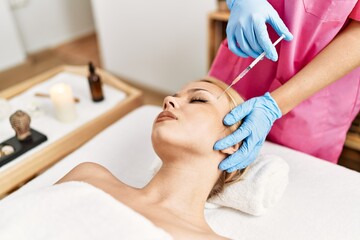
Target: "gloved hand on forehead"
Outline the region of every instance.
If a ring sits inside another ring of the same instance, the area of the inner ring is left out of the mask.
[[[241,148],[221,162],[218,169],[225,170],[228,172],[232,172],[238,169],[242,169],[246,167],[255,160],[263,143],[275,120],[283,116],[277,104],[270,94],[266,93],[264,96],[253,98],[239,105],[224,117],[224,124],[230,126],[243,119],[243,121],[239,128],[231,134],[215,143],[214,150],[220,150],[225,149],[238,143],[243,141]]]
[[[286,35],[284,39],[289,41],[294,38],[274,8],[265,0],[227,0],[228,7],[231,11],[226,30],[229,49],[238,56],[246,58],[246,57],[250,56],[254,58],[258,57],[262,52],[266,51],[266,57],[274,61],[278,59],[277,53],[268,35],[266,23],[269,23],[280,37],[282,34]]]

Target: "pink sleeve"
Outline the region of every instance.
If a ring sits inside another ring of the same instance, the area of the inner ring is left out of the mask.
[[[359,21],[360,21],[360,1],[357,1],[356,5],[355,6],[349,16],[349,18]]]

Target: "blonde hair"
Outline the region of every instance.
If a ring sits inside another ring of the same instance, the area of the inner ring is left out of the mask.
[[[226,186],[232,183],[239,181],[244,172],[245,172],[246,168],[241,170],[237,170],[231,173],[225,172],[227,171],[222,171],[221,175],[220,176],[214,185],[208,196],[208,199],[222,192],[225,186]],[[223,97],[225,96],[228,100],[229,104],[229,111],[231,110],[240,104],[244,102],[244,98],[242,98],[240,94],[232,88],[229,88]],[[219,80],[209,76],[207,76],[202,79],[197,81],[212,83],[217,86],[223,90],[227,89],[228,85],[225,83]],[[241,125],[241,121],[237,123],[227,128],[229,128],[231,132],[233,132]]]

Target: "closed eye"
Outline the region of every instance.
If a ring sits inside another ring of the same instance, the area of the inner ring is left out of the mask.
[[[190,99],[190,103],[206,103],[209,101],[207,100],[202,98],[196,97]]]

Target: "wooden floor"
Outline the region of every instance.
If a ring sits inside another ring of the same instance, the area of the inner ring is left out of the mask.
[[[96,66],[101,67],[101,62],[96,35],[93,34],[62,45],[61,46],[28,56],[28,60],[24,63],[20,65],[7,70],[0,73],[0,90],[4,89],[27,79],[54,67],[64,64],[75,65],[86,65],[91,60]],[[145,104],[157,105],[161,106],[164,98],[166,94],[145,87],[125,79],[120,76],[119,77],[134,86],[140,89],[144,92],[145,100]],[[339,161],[339,164],[355,170],[360,171],[360,161],[353,161],[354,157],[354,153],[345,148]],[[360,154],[356,151],[355,154]],[[355,156],[356,160],[359,157]]]
[[[55,48],[46,50],[35,54],[29,55],[25,63],[19,65],[7,70],[0,72],[0,91],[39,74],[57,66],[65,64],[74,65],[86,65],[91,60],[96,66],[101,67],[101,60],[96,35],[92,34],[93,35],[86,36],[79,39],[62,45]],[[163,99],[166,95],[153,89],[150,89],[120,77],[122,79],[143,91],[145,96],[145,104],[160,105],[161,107]]]

